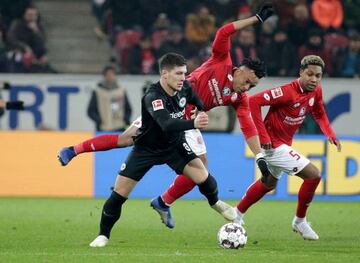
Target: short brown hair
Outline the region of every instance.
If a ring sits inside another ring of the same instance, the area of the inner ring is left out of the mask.
[[[314,55],[309,55],[304,57],[303,57],[301,61],[301,65],[300,68],[303,69],[307,68],[309,65],[313,65],[320,66],[322,69],[323,72],[325,68],[325,63],[321,57]]]

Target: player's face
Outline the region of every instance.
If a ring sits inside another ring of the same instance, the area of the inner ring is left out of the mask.
[[[185,81],[185,75],[187,71],[187,69],[186,65],[182,66],[177,66],[170,70],[163,70],[163,76],[165,80],[167,85],[171,90],[175,91],[179,91],[182,89],[184,81]]]
[[[242,93],[248,91],[257,85],[260,79],[256,76],[254,71],[248,68],[244,67],[241,67],[236,70],[235,70],[233,78],[233,87],[234,91]]]
[[[309,91],[309,92],[313,91],[320,82],[321,81],[323,72],[321,67],[316,65],[310,65],[305,68],[306,69],[301,69],[300,72],[300,82],[301,86],[305,91]]]

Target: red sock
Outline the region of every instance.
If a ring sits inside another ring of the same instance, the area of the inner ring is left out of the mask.
[[[173,183],[162,196],[161,196],[163,200],[167,205],[171,205],[173,202],[193,189],[196,185],[192,180],[183,175],[178,175]]]
[[[119,134],[106,134],[98,136],[97,136],[83,142],[79,144],[74,146],[74,149],[77,155],[84,152],[88,152],[103,151],[112,149],[117,147],[118,142]]]
[[[245,213],[249,207],[255,203],[259,200],[267,193],[273,189],[268,188],[259,180],[257,180],[248,188],[245,194],[242,198],[242,200],[238,203],[237,207],[238,209],[241,213]]]
[[[298,194],[298,204],[296,214],[296,216],[300,218],[305,218],[307,209],[311,202],[315,193],[315,191],[321,179],[320,176],[319,178],[311,179],[305,179],[301,186],[299,191]]]

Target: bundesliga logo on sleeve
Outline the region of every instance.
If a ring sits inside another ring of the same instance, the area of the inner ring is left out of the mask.
[[[159,110],[164,109],[163,103],[161,99],[157,99],[157,100],[152,101],[153,110],[155,111]]]
[[[279,87],[271,90],[271,94],[274,100],[275,99],[279,97],[283,96],[283,93],[281,87]]]

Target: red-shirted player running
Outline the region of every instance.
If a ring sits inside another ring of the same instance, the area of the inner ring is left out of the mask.
[[[271,5],[265,4],[255,16],[245,19],[226,24],[218,30],[212,48],[212,56],[202,65],[188,76],[187,80],[191,83],[192,87],[203,103],[206,111],[219,106],[231,105],[236,110],[241,129],[251,150],[256,156],[257,163],[264,176],[269,174],[261,149],[258,134],[250,113],[248,97],[245,92],[256,86],[258,82],[265,74],[265,66],[261,61],[245,59],[242,64],[238,68],[234,68],[230,55],[230,36],[237,31],[256,23],[264,21],[273,14],[273,9]],[[141,119],[139,118],[133,122],[132,126],[121,135],[102,135],[91,139],[74,146],[63,148],[59,153],[58,157],[62,165],[67,165],[73,157],[81,153],[86,152],[100,151],[129,146],[133,143],[132,138],[135,134],[137,129],[141,126]],[[174,223],[170,213],[169,207],[172,203],[195,187],[196,184],[183,175],[179,175],[169,189],[161,196],[152,200],[151,205],[160,215],[165,225],[170,228],[174,228]],[[207,166],[206,148],[201,134],[199,130],[192,130],[184,132],[188,144]],[[191,106],[187,107],[186,117],[190,119],[191,113]]]
[[[308,114],[312,113],[315,119],[325,136],[329,138],[330,143],[335,144],[339,152],[341,148],[340,140],[337,140],[328,120],[324,107],[320,83],[325,65],[322,59],[317,56],[311,55],[303,58],[301,62],[300,74],[300,78],[295,80],[288,84],[272,89],[261,92],[250,97],[250,107],[253,119],[260,135],[260,140],[270,171],[273,174],[267,177],[263,177],[252,184],[248,189],[242,199],[237,206],[238,217],[235,222],[242,223],[242,218],[249,207],[258,201],[268,192],[275,188],[281,172],[298,176],[304,180],[298,194],[298,203],[295,217],[292,222],[292,227],[295,231],[300,233],[304,239],[313,240],[318,240],[318,236],[306,220],[306,211],[312,200],[316,189],[321,179],[321,175],[318,169],[305,157],[291,147],[293,136],[305,119]],[[263,122],[261,112],[261,106],[271,106]]]

